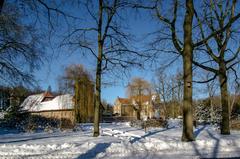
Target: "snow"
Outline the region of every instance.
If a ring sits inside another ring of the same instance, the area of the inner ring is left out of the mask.
[[[51,110],[68,109],[72,109],[74,104],[72,100],[73,96],[69,94],[65,94],[67,95],[61,95],[54,98],[53,100],[42,102],[38,105],[38,109],[39,111],[46,110]]]
[[[25,110],[30,110],[28,111],[32,110],[37,109],[36,106],[40,104],[40,103],[43,99],[44,97],[44,93],[40,93],[42,94],[37,94],[28,96],[23,102],[20,107],[22,107],[24,111]]]
[[[146,133],[143,129],[130,127],[128,123],[105,123],[101,124],[101,135],[98,137],[92,137],[92,124],[90,123],[79,125],[76,131],[65,131],[63,132],[57,131],[50,133],[45,132],[37,133],[23,133],[9,132],[0,133],[0,158],[78,158],[156,158],[213,158],[220,157],[224,158],[229,157],[240,157],[240,131],[232,131],[232,134],[227,136],[220,135],[218,130],[216,128],[206,125],[201,125],[195,129],[196,141],[192,142],[181,142],[181,134],[182,128],[178,125],[179,120],[174,121],[172,118],[169,128],[149,128]]]
[[[7,113],[3,111],[1,112],[0,113],[0,119],[4,119],[4,115]]]
[[[44,97],[44,93],[40,94],[34,95],[32,95],[26,98],[22,104],[21,105],[23,108],[23,110],[32,111],[40,111],[53,110],[68,109],[72,109],[74,104],[72,98],[73,100],[73,96],[69,94],[61,95],[57,96],[53,99],[49,101],[42,101]]]
[[[167,123],[168,127],[168,128],[177,127],[175,128],[180,127],[182,126],[182,119],[174,119],[170,118],[168,121],[168,125]]]

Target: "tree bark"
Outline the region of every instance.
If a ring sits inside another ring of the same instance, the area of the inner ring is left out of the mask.
[[[192,25],[194,10],[193,1],[191,0],[186,0],[186,10],[183,28],[184,28],[184,40],[183,59],[184,80],[184,92],[183,111],[183,126],[182,141],[192,141],[194,140],[193,129],[193,124],[192,105],[192,63],[193,53],[192,34]]]
[[[80,122],[83,123],[87,122],[86,119],[87,118],[86,111],[87,108],[85,102],[86,104],[86,99],[85,97],[87,92],[86,92],[85,88],[86,82],[85,77],[82,77],[80,80],[79,92],[80,100],[80,110],[79,108],[80,112],[79,111],[80,115]]]
[[[140,120],[141,118],[141,112],[139,108],[137,111],[137,120]]]
[[[230,112],[228,100],[227,76],[226,70],[226,66],[223,60],[221,63],[220,61],[219,70],[220,74],[219,75],[220,89],[221,93],[221,97],[222,113],[221,131],[221,134],[228,135],[230,134],[230,124],[229,126],[230,118]]]
[[[96,77],[96,94],[95,103],[94,120],[94,131],[93,136],[95,137],[99,136],[99,117],[100,113],[101,97],[101,82],[102,64],[102,59],[103,49],[102,32],[102,18],[103,4],[103,0],[99,0],[99,12],[98,29],[98,56],[97,60]]]
[[[139,107],[137,113],[137,120],[141,120],[141,116],[142,106],[142,88],[139,88],[138,92],[139,98],[139,103],[138,101],[139,105],[138,103]]]
[[[213,114],[214,116],[213,112],[214,114],[213,110],[214,112],[213,107],[213,101],[212,96],[208,97],[210,98],[210,112],[211,124],[213,124],[213,120],[214,122],[213,118]]]
[[[76,122],[80,122],[80,110],[79,112],[80,106],[80,102],[79,87],[79,80],[75,79],[75,91],[74,89],[75,93],[75,106],[74,104],[75,108],[75,118]]]
[[[2,13],[2,9],[4,4],[4,0],[0,0],[0,15]]]

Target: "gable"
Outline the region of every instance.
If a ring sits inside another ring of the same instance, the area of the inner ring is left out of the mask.
[[[119,98],[118,96],[118,100],[120,104],[122,104],[126,105],[131,104],[131,103],[130,99],[126,98]]]

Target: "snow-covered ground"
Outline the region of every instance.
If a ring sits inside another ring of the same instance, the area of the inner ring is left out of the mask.
[[[185,143],[181,142],[181,134],[182,128],[173,124],[172,123],[168,129],[160,128],[156,128],[148,129],[147,132],[141,129],[130,127],[128,123],[114,123],[112,124],[101,124],[101,135],[98,137],[92,137],[92,124],[83,124],[79,130],[74,132],[72,131],[59,132],[59,131],[49,133],[45,132],[37,133],[19,133],[15,131],[0,129],[0,158],[47,158],[51,159],[58,158],[136,158],[203,158],[214,157],[212,158],[220,157],[224,158],[229,157],[240,157],[240,131],[232,131],[231,136],[223,136],[219,134],[219,132],[212,127],[208,126],[200,126],[195,130],[196,140],[195,142]]]

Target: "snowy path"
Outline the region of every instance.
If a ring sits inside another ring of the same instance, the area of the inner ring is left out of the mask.
[[[145,133],[144,130],[130,127],[124,123],[122,124],[102,124],[102,135],[96,138],[92,137],[91,125],[87,124],[83,126],[84,131],[70,132],[38,133],[18,133],[10,132],[0,133],[0,158],[9,158],[13,159],[18,158],[46,158],[50,159],[61,158],[138,158],[193,158],[216,157],[236,157],[240,156],[240,132],[232,132],[232,135],[228,136],[222,136],[211,127],[200,127],[195,130],[197,137],[197,141],[190,143],[183,143],[180,141],[181,133],[181,128],[157,129],[152,129]]]
[[[181,142],[181,128],[176,128],[174,127],[166,129],[163,128],[159,129],[153,129],[146,132],[146,133],[142,130],[137,130],[133,128],[130,128],[122,126],[122,127],[107,128],[103,128],[103,133],[113,136],[117,136],[119,138],[126,138],[130,139],[130,143],[139,145],[144,145],[148,151],[149,150],[157,152],[161,151],[164,156],[170,152],[169,156],[170,155],[179,154],[187,156],[189,155],[193,157],[207,158],[212,157],[210,158],[221,157],[240,157],[240,132],[233,131],[231,136],[226,136],[220,135],[217,131],[212,128],[208,126],[201,126],[196,129],[195,128],[196,142],[186,143]]]

